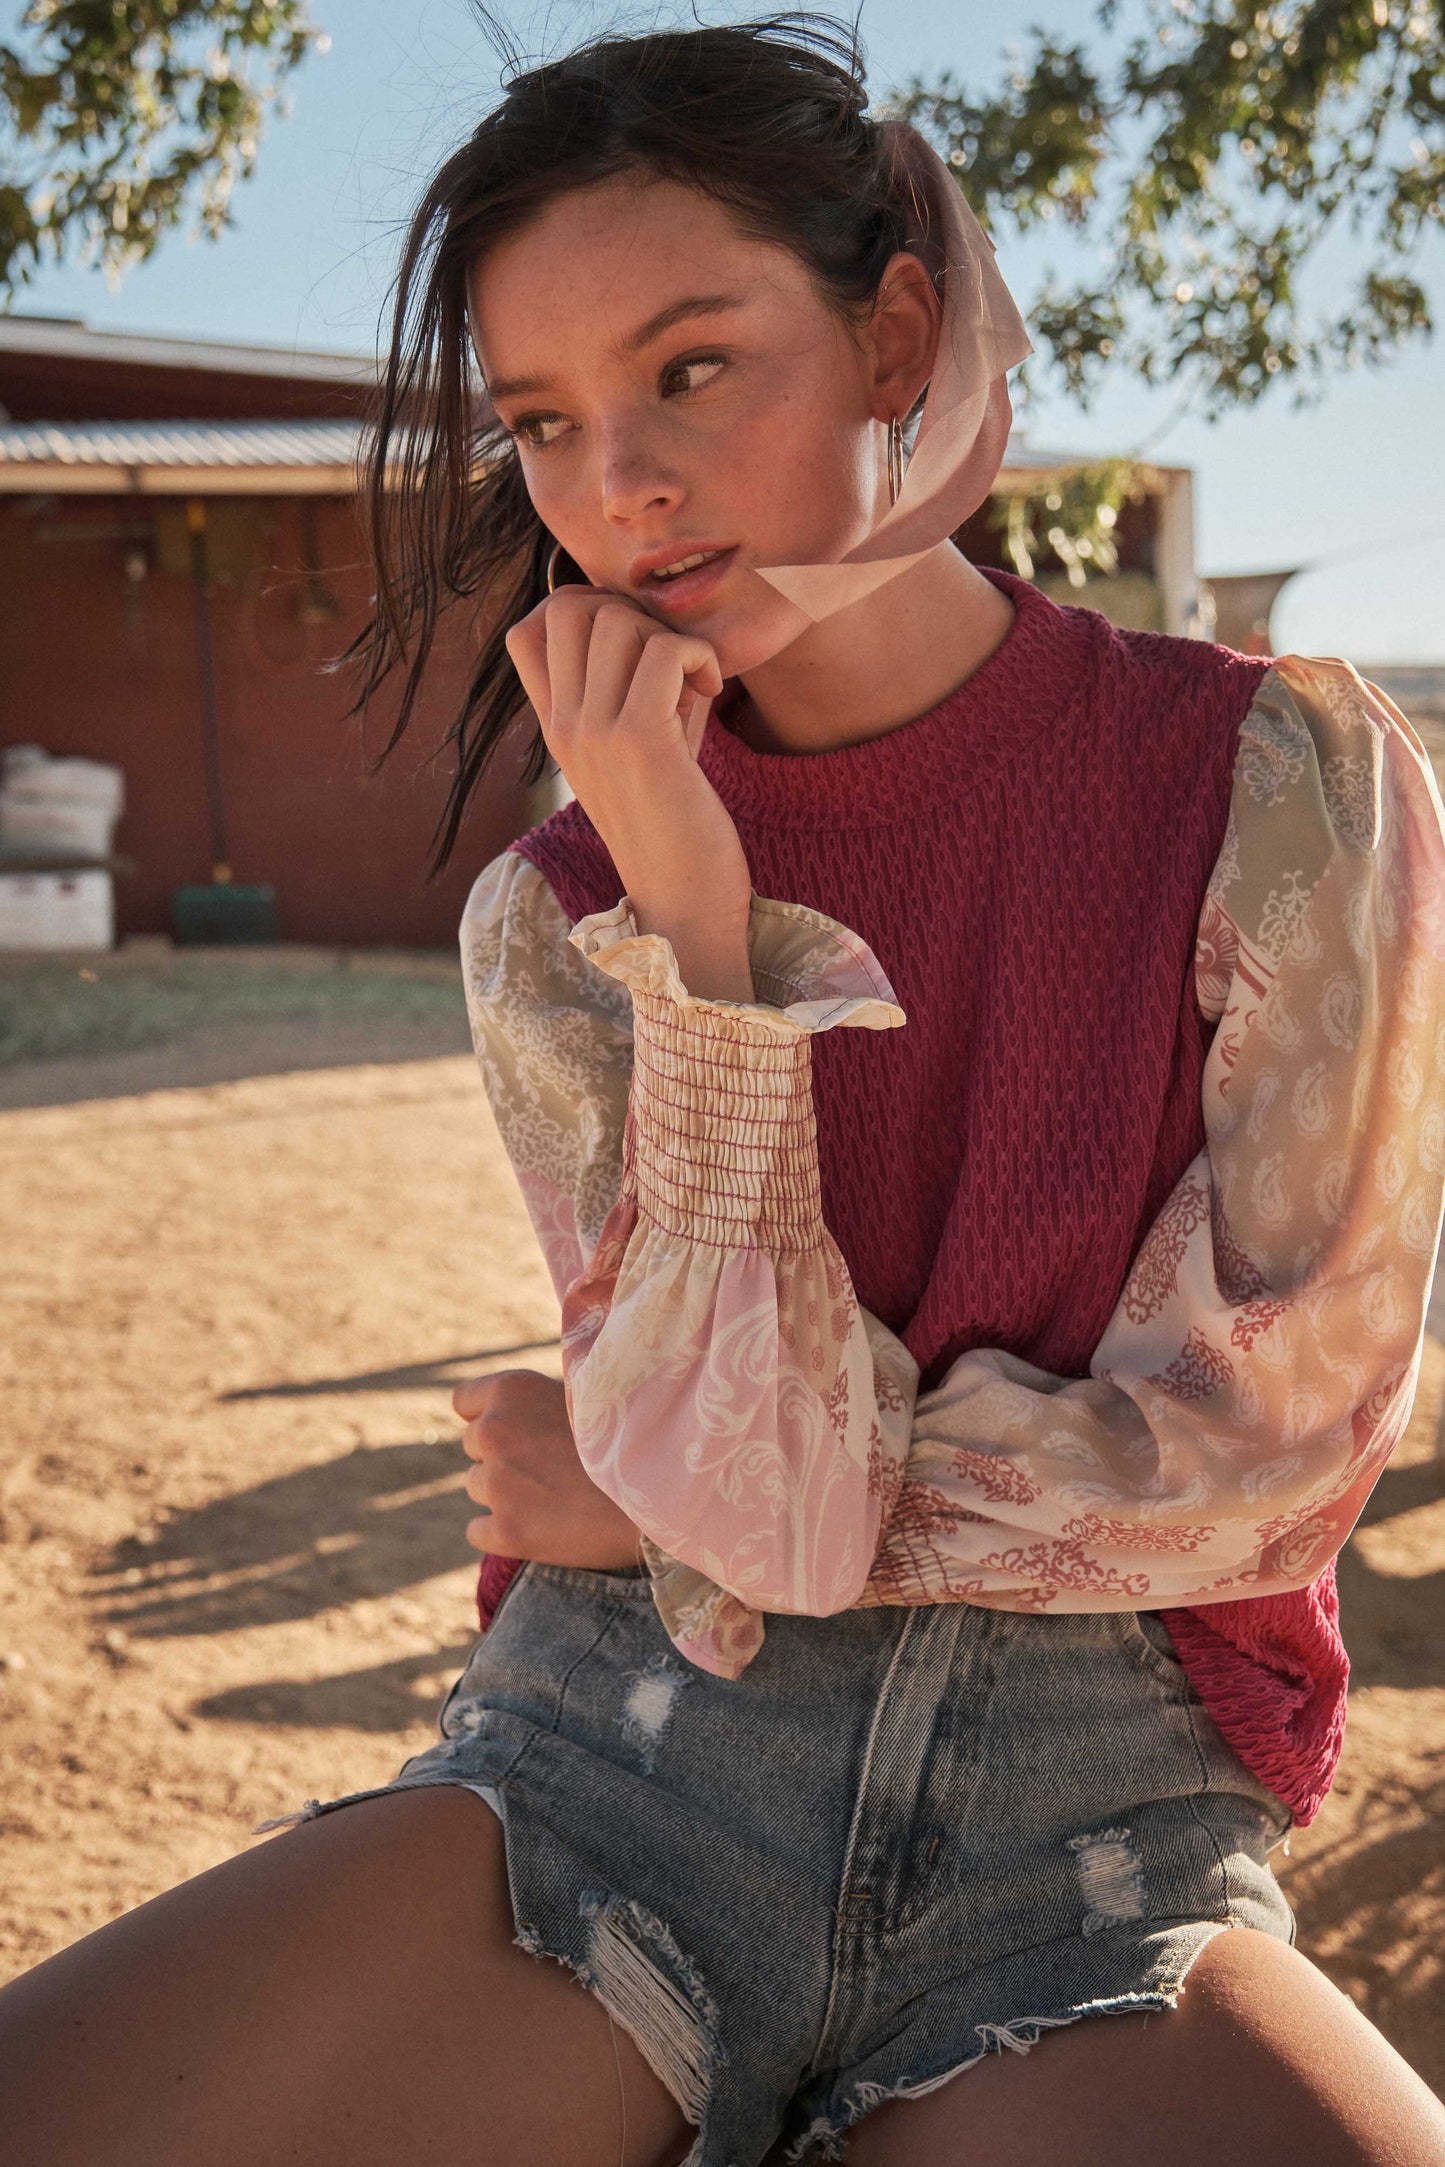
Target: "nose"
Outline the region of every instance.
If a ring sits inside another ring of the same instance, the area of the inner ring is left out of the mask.
[[[605,518],[616,524],[630,524],[646,513],[674,511],[685,495],[681,477],[663,455],[653,435],[634,418],[608,428],[603,435],[601,470],[602,507]]]

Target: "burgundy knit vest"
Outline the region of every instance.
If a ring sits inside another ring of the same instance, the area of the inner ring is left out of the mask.
[[[908,1344],[927,1391],[968,1348],[1001,1347],[1059,1376],[1084,1377],[1144,1236],[1187,1164],[1205,1146],[1200,1080],[1213,1029],[1196,1006],[1192,957],[1206,885],[1224,838],[1240,724],[1269,663],[1202,642],[1117,629],[1092,610],[1061,607],[1012,574],[987,572],[1018,612],[1006,640],[963,686],[919,720],[820,755],[758,753],[729,727],[740,689],[730,683],[707,726],[698,760],[735,820],[758,895],[808,904],[854,929],[876,954],[908,1018],[901,1030],[821,1032],[812,1043],[823,1211],[861,1300]],[[1329,1789],[1343,1740],[1347,1677],[1332,1564],[1308,1590],[1162,1613],[1194,1685],[1235,1751],[1309,1825]],[[543,872],[570,921],[616,904],[624,891],[601,838],[575,799],[513,844]]]

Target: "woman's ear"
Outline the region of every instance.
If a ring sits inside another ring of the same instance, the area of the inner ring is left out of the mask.
[[[887,262],[866,333],[873,378],[871,387],[876,418],[906,417],[933,373],[942,318],[941,305],[932,280],[923,262],[915,254],[899,251]]]

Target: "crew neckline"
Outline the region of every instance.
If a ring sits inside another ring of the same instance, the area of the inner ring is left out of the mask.
[[[1090,637],[1090,613],[1056,604],[1029,581],[995,568],[977,568],[1016,605],[1014,621],[1001,643],[971,675],[928,712],[863,741],[810,753],[756,751],[728,723],[742,695],[740,679],[729,680],[709,716],[697,759],[729,810],[774,827],[828,822],[851,827],[881,825],[919,816],[943,800],[955,800],[980,784],[1052,725],[1078,676]]]

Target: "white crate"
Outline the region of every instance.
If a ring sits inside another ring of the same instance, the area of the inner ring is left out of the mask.
[[[114,944],[114,897],[112,876],[105,871],[87,870],[74,872],[0,872],[0,950],[26,951],[110,949]]]

